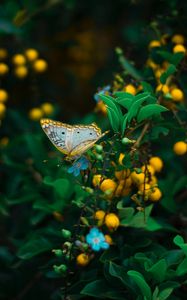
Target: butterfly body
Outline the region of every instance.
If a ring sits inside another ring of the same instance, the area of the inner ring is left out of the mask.
[[[87,125],[71,125],[48,119],[41,119],[40,123],[42,128],[50,140],[59,151],[66,155],[66,160],[71,160],[75,159],[80,156],[86,151],[92,147],[98,140],[106,134],[106,132],[102,134],[100,128],[94,123]]]

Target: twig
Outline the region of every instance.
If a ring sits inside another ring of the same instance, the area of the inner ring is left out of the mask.
[[[149,123],[146,123],[143,128],[141,133],[134,145],[134,148],[138,148],[140,144],[140,143],[147,131],[150,125]]]

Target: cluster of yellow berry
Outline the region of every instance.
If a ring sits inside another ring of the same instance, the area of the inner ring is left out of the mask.
[[[29,118],[34,121],[38,121],[43,117],[48,117],[52,115],[54,111],[54,107],[51,103],[47,102],[43,103],[40,107],[36,107],[32,108],[29,112]]]
[[[114,197],[127,196],[132,192],[133,187],[136,187],[138,190],[138,195],[141,195],[145,201],[149,200],[155,202],[161,200],[162,194],[158,187],[156,173],[161,171],[163,167],[163,161],[158,157],[151,157],[147,166],[143,165],[140,169],[136,169],[131,172],[130,169],[125,169],[120,171],[116,171],[115,174],[116,179],[115,180],[107,178],[103,179],[101,174],[97,174],[93,176],[92,182],[94,187],[99,187],[100,190],[103,191],[109,200]],[[120,165],[123,158],[124,158],[124,154],[120,154],[119,161]],[[132,195],[132,200],[135,199]]]
[[[39,54],[37,50],[32,48],[28,48],[30,49],[26,49],[24,53],[18,53],[13,55],[11,60],[14,67],[13,73],[14,73],[16,77],[21,78],[21,79],[26,77],[28,73],[28,68],[31,67],[35,72],[40,73],[45,72],[47,68],[48,64],[47,63],[44,59],[39,58]],[[6,75],[9,71],[9,66],[6,61],[8,57],[8,53],[6,49],[1,48],[0,51],[0,61],[1,59],[0,68],[0,76],[2,76]]]
[[[46,71],[48,65],[46,61],[43,59],[38,58],[39,56],[38,50],[30,48],[25,50],[24,54],[15,54],[12,58],[12,62],[14,65],[14,72],[15,76],[21,79],[26,77],[28,73],[28,68],[31,67],[34,71],[38,73],[42,73]]]
[[[3,61],[7,59],[8,54],[6,49],[0,48],[0,77],[1,77],[7,74],[9,70],[9,69],[8,65]],[[2,119],[4,115],[6,110],[6,106],[5,103],[6,103],[8,99],[8,95],[7,91],[1,88],[0,91],[0,119]]]
[[[179,103],[183,102],[184,98],[184,94],[177,84],[173,82],[173,77],[171,76],[167,79],[166,84],[162,84],[160,83],[160,79],[161,75],[165,72],[169,64],[166,60],[162,64],[158,64],[153,61],[153,59],[149,58],[146,63],[146,65],[152,69],[156,80],[157,82],[156,92],[162,92],[163,95],[167,96],[167,99],[171,100],[175,103]],[[171,41],[173,44],[173,53],[182,53],[186,54],[186,49],[184,45],[185,41],[185,39],[183,35],[177,34],[171,37]],[[161,40],[152,40],[149,45],[149,50],[160,47],[166,44],[168,39],[169,39],[169,36],[165,35]],[[164,102],[164,103],[168,108],[173,107],[170,103]]]
[[[115,213],[106,213],[105,211],[101,210],[97,210],[94,215],[94,218],[97,222],[97,226],[100,227],[100,226],[105,225],[108,229],[111,233],[112,232],[118,228],[120,224],[120,221],[118,217]],[[83,267],[87,265],[89,265],[88,264],[92,258],[92,255],[86,254],[88,253],[82,252],[84,253],[80,253],[76,258],[76,261],[78,265]],[[111,236],[109,234],[105,234],[104,236],[106,243],[110,245],[114,244],[114,243]]]
[[[13,55],[11,59],[11,63],[13,64],[13,73],[17,78],[21,79],[25,78],[28,74],[29,69],[31,69],[37,73],[40,73],[45,72],[48,66],[47,62],[43,59],[39,58],[39,54],[37,50],[32,48],[30,48],[25,50],[24,54],[18,53]],[[8,61],[9,57],[8,55],[8,51],[4,48],[0,48],[0,77],[3,78],[9,73],[11,65]],[[0,117],[1,119],[4,115],[6,111],[6,107],[5,103],[6,103],[9,97],[8,93],[5,89],[1,88],[0,91]]]
[[[8,94],[6,90],[2,89],[0,89],[0,119],[2,119],[6,111],[6,107],[5,103],[7,102],[8,98]]]

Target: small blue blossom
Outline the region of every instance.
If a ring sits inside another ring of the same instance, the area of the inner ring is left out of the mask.
[[[100,100],[99,95],[102,95],[109,91],[111,87],[109,86],[111,85],[108,85],[106,86],[101,89],[95,94],[94,95],[94,100],[97,102]]]
[[[109,244],[107,243],[103,234],[98,228],[95,227],[90,230],[90,231],[86,236],[86,241],[94,251],[98,251],[102,249],[105,250],[109,248]]]
[[[68,169],[68,173],[73,173],[74,176],[78,176],[79,175],[81,170],[85,170],[87,169],[89,165],[89,161],[84,157],[79,158],[81,159],[75,161],[72,166]]]

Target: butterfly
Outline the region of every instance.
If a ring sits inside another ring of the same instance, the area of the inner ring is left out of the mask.
[[[66,160],[74,160],[80,156],[94,145],[98,140],[104,136],[107,132],[102,133],[100,128],[94,123],[87,125],[71,125],[63,123],[49,119],[41,119],[40,121],[42,129],[43,129],[49,139],[57,149],[61,152],[66,155]]]

